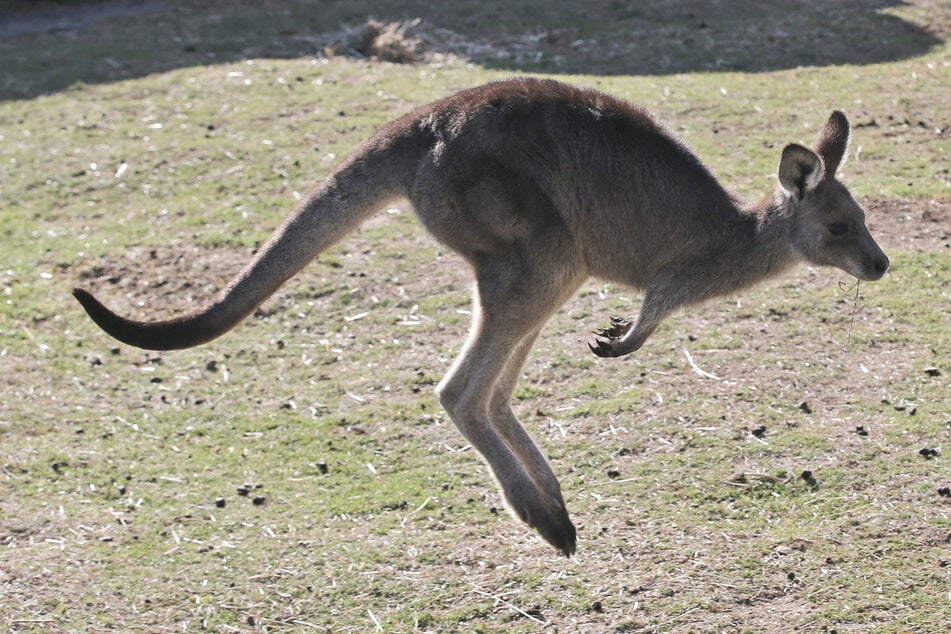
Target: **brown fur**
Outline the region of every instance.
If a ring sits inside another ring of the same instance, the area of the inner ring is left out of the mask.
[[[138,323],[117,316],[82,289],[74,293],[97,324],[124,343],[151,349],[183,348],[206,342],[230,330],[293,275],[368,216],[396,199],[408,199],[428,232],[469,261],[477,278],[472,329],[462,352],[436,391],[457,427],[487,461],[514,513],[567,555],[575,550],[575,534],[555,474],[510,409],[510,399],[524,360],[545,321],[590,275],[646,290],[638,320],[613,320],[590,347],[599,356],[619,356],[635,351],[673,310],[708,298],[737,291],[803,260],[838,267],[862,280],[878,280],[888,268],[888,259],[867,231],[863,211],[834,176],[847,148],[849,129],[845,116],[835,111],[820,134],[815,151],[795,144],[785,147],[778,167],[779,188],[760,202],[745,202],[724,189],[696,156],[645,110],[609,95],[546,80],[515,79],[466,90],[419,109],[380,130],[331,173],[289,216],[243,271],[208,304],[186,316],[164,322]]]

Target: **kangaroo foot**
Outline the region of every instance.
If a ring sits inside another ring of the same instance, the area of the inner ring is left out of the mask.
[[[594,343],[588,343],[589,347],[594,354],[601,357],[616,357],[632,352],[634,348],[629,349],[628,335],[629,335],[634,323],[631,319],[622,317],[611,317],[611,327],[594,331],[597,336]]]
[[[567,557],[569,557],[576,552],[576,531],[575,527],[569,518],[567,511],[562,511],[561,516],[555,523],[549,522],[536,524],[534,527],[544,540],[559,550]]]
[[[510,508],[518,518],[536,530],[544,540],[562,552],[566,557],[570,557],[576,550],[576,530],[570,519],[563,501],[546,495],[541,496],[536,493],[527,496],[512,496],[506,495]]]

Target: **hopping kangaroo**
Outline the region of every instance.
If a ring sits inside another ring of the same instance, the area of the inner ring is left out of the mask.
[[[777,189],[759,202],[746,201],[724,189],[696,156],[646,111],[618,98],[548,80],[514,79],[467,90],[422,107],[384,127],[363,144],[299,204],[241,272],[207,304],[186,315],[165,321],[137,322],[120,317],[79,288],[73,293],[100,328],[124,343],[152,350],[180,349],[204,343],[229,331],[304,266],[375,212],[398,199],[408,199],[426,230],[472,265],[476,283],[472,327],[461,353],[436,390],[441,402],[462,434],[488,463],[512,511],[567,556],[575,551],[576,535],[553,470],[509,406],[526,355],[547,319],[590,275],[646,291],[637,320],[613,319],[589,347],[600,357],[616,357],[636,351],[667,316],[681,307],[742,289],[802,261],[837,267],[861,280],[881,279],[890,262],[868,231],[862,209],[835,176],[849,141],[849,124],[841,112],[832,112],[813,149],[787,144],[779,159]]]

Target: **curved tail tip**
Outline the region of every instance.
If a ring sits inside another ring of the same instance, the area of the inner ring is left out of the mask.
[[[89,292],[80,288],[73,288],[72,293],[82,306],[89,317],[102,329],[107,333],[121,341],[128,342],[119,331],[120,328],[126,320],[116,315]]]
[[[77,299],[87,312],[91,315],[94,309],[102,307],[101,303],[89,292],[81,288],[76,287],[72,289],[72,295]]]

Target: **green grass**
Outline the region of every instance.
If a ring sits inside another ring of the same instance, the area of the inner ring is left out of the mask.
[[[163,12],[94,22],[85,29],[0,38],[0,57],[9,73],[0,82],[0,369],[0,624],[9,632],[162,631],[334,631],[525,632],[763,632],[787,623],[789,632],[934,632],[948,630],[948,498],[937,493],[948,481],[951,255],[947,247],[949,188],[947,168],[948,9],[921,0],[876,11],[867,2],[843,2],[819,11],[781,2],[785,27],[745,5],[593,3],[567,6],[474,2],[438,9],[421,2],[285,3],[263,15],[258,3],[167,3]],[[230,335],[198,349],[159,355],[116,345],[93,326],[68,294],[73,285],[93,286],[115,308],[138,317],[170,315],[202,301],[235,273],[304,191],[379,125],[423,103],[465,87],[523,72],[542,73],[625,96],[655,110],[729,184],[746,195],[768,192],[783,143],[810,142],[831,108],[844,108],[857,128],[843,179],[864,203],[894,266],[882,282],[861,285],[858,302],[837,284],[844,274],[805,268],[760,288],[676,315],[635,356],[610,362],[590,356],[583,342],[612,315],[637,312],[637,294],[593,280],[555,317],[536,347],[516,396],[516,409],[554,464],[579,531],[579,554],[566,561],[508,515],[486,469],[440,408],[432,391],[464,340],[469,318],[468,274],[455,257],[425,237],[409,212],[382,214],[323,256]],[[512,55],[416,66],[313,56],[324,36],[372,15],[384,20],[415,17]],[[684,351],[719,380],[703,378],[691,370]],[[0,21],[13,9],[20,3],[0,2]]]

